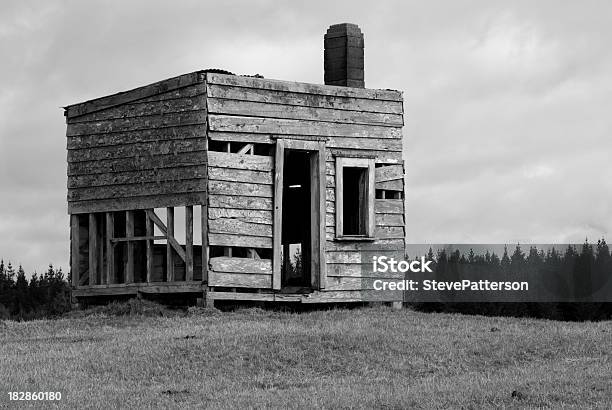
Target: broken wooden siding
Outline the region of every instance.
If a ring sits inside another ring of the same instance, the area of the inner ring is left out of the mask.
[[[256,249],[272,249],[273,193],[273,157],[228,152],[208,151],[209,176],[208,187],[208,246],[227,248],[234,247],[247,248],[251,250],[251,258],[233,257],[214,257],[210,259],[209,286],[225,287],[258,288],[268,289],[272,287],[272,261],[268,259],[260,259]]]
[[[205,203],[206,185],[206,90],[202,73],[191,73],[130,91],[68,107],[65,112],[67,120],[68,176],[68,213],[82,213],[159,207],[192,205]]]
[[[267,144],[273,144],[279,139],[323,140],[326,146],[326,252],[327,274],[325,289],[334,299],[342,299],[344,294],[351,301],[360,290],[360,300],[396,300],[398,295],[394,293],[371,292],[373,281],[378,278],[395,278],[391,274],[379,275],[365,272],[371,271],[371,255],[388,253],[403,254],[405,230],[404,219],[402,141],[403,111],[401,93],[396,91],[360,89],[307,84],[214,74],[207,75],[207,99],[209,138],[215,141]],[[370,242],[336,241],[335,234],[335,156],[376,158],[376,189],[401,192],[398,199],[375,199],[375,240]],[[253,182],[250,187],[240,186],[238,181],[222,184],[212,178],[223,178],[222,170],[214,171],[210,166],[209,241],[228,246],[252,246],[254,236],[241,236],[252,228],[234,222],[220,224],[211,209],[222,204],[224,208],[272,211],[272,202],[267,190],[261,189],[262,175],[242,175],[232,172],[230,178],[251,178],[240,182]],[[212,230],[220,225],[236,234],[223,236],[223,242]],[[234,272],[232,277],[224,277],[224,283],[255,283],[252,278],[239,282],[234,281],[239,272]],[[235,154],[225,154],[227,163],[235,163]],[[269,232],[263,223],[256,232]],[[272,237],[268,242],[256,242],[271,247]],[[209,152],[214,156],[220,153]]]

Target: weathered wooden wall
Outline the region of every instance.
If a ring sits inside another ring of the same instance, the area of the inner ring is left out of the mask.
[[[269,156],[209,151],[208,155],[209,173],[208,240],[209,246],[266,249],[272,248],[273,192],[273,157]],[[214,257],[210,259],[209,285],[223,287],[272,288],[272,265],[271,260],[240,257]]]
[[[348,242],[335,240],[335,156],[374,157],[376,164],[376,189],[400,192],[403,198],[404,183],[403,178],[402,143],[403,110],[401,93],[396,91],[360,89],[296,83],[208,73],[207,78],[207,102],[209,138],[215,141],[234,141],[243,143],[274,144],[278,138],[324,140],[326,145],[326,243],[327,279],[325,290],[334,299],[361,299],[365,300],[388,299],[389,293],[371,291],[375,275],[362,273],[363,264],[371,264],[371,254],[376,253],[402,252],[404,248],[404,199],[379,199],[375,200],[376,230],[376,242]],[[209,241],[227,245],[242,246],[241,241],[256,242],[263,247],[273,246],[267,225],[253,226],[253,220],[248,218],[243,222],[220,222],[214,207],[230,209],[239,217],[248,215],[239,210],[265,211],[265,215],[250,215],[266,219],[272,214],[271,191],[267,189],[268,179],[255,180],[255,175],[239,174],[251,184],[239,187],[240,182],[223,182],[213,175],[222,175],[221,169],[213,172],[212,163],[216,157],[231,170],[247,166],[234,154],[210,153]],[[215,230],[222,226],[226,230],[233,225],[236,233],[232,238],[224,232],[223,243]],[[266,237],[254,236],[239,236],[245,232],[266,233]],[[232,171],[230,179],[239,175]],[[257,168],[258,173],[268,170]],[[259,178],[267,178],[267,174],[262,174]]]
[[[70,214],[119,210],[191,205],[205,203],[206,181],[206,106],[204,77],[202,73],[191,73],[126,92],[67,107],[65,113],[67,121],[68,175],[68,210]]]

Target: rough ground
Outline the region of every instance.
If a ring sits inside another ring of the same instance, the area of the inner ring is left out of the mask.
[[[61,391],[63,396],[60,406],[73,408],[146,407],[184,408],[201,407],[241,408],[248,407],[400,408],[415,407],[489,408],[493,406],[514,407],[612,407],[612,322],[586,323],[569,323],[538,320],[420,313],[407,310],[396,311],[385,308],[286,313],[251,309],[225,313],[207,310],[193,310],[187,315],[169,317],[144,314],[115,315],[106,310],[67,319],[20,323],[0,321],[0,408],[9,404],[7,391]]]

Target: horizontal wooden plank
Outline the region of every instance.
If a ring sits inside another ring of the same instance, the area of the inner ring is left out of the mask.
[[[375,213],[375,222],[376,226],[402,227],[405,225],[404,220],[404,214],[391,214]]]
[[[393,214],[375,213],[375,225],[378,226],[401,227],[405,226],[403,214]],[[335,227],[335,213],[329,212],[326,215],[326,226],[331,227]]]
[[[139,196],[177,194],[195,192],[205,192],[206,188],[206,180],[202,179],[194,179],[190,180],[183,180],[176,182],[160,182],[136,184],[129,184],[95,187],[68,189],[68,201],[80,201],[104,199],[108,199],[127,198]]]
[[[222,287],[251,288],[255,288],[268,289],[272,287],[272,275],[250,274],[243,274],[220,272],[210,270],[208,276],[208,282],[209,286]]]
[[[403,179],[404,175],[403,166],[401,165],[386,165],[388,166],[375,167],[375,182],[381,182],[395,180],[399,180]]]
[[[402,101],[402,94],[400,91],[357,88],[322,85],[256,78],[252,77],[235,76],[212,73],[206,73],[206,83],[259,89],[322,95],[340,96],[344,97],[374,99],[394,101]]]
[[[339,277],[329,276],[326,285],[326,291],[343,291],[366,290],[374,291],[374,281],[380,280],[397,282],[403,279],[400,277],[391,278],[387,277]],[[377,286],[382,286],[379,282]]]
[[[218,115],[209,114],[209,129],[212,131],[253,133],[287,135],[310,135],[328,137],[338,136],[368,138],[389,138],[402,139],[401,127],[390,127],[356,124],[345,124],[326,122],[284,119],[264,118]]]
[[[258,171],[239,169],[222,168],[214,167],[209,167],[208,170],[210,180],[229,181],[250,183],[265,184],[271,185],[273,182],[272,172],[268,171]]]
[[[273,243],[271,237],[255,236],[247,236],[231,234],[222,234],[209,232],[208,237],[208,241],[210,246],[233,246],[240,247],[261,248],[265,248],[267,249],[272,248]]]
[[[169,115],[182,112],[197,110],[201,110],[206,108],[206,102],[204,94],[187,98],[170,99],[159,101],[138,102],[117,106],[93,113],[71,119],[68,123],[72,124],[85,122],[100,121],[104,121],[155,115]]]
[[[207,115],[205,110],[199,110],[166,115],[155,115],[104,121],[68,124],[67,129],[67,137],[73,136],[122,132],[150,129],[156,129],[166,127],[175,127],[183,125],[205,124]]]
[[[203,285],[201,281],[190,281],[188,282],[174,282],[170,283],[166,282],[146,282],[127,284],[93,285],[94,286],[82,286],[72,291],[73,296],[83,297],[92,296],[125,295],[143,293],[150,294],[173,293],[201,293],[203,290]]]
[[[379,182],[376,182],[375,187],[377,189],[387,190],[394,191],[402,191],[404,190],[404,186],[403,182],[405,182],[401,179],[397,179],[395,180]]]
[[[231,218],[217,218],[215,219],[209,219],[208,224],[208,228],[211,233],[218,233],[251,236],[272,237],[272,224],[262,224],[250,222],[246,222],[242,220]]]
[[[149,157],[153,155],[175,155],[180,153],[207,150],[207,141],[203,138],[196,138],[198,139],[162,140],[127,144],[116,146],[98,147],[82,149],[74,149],[68,151],[68,162],[93,161],[122,158],[131,158],[144,156]]]
[[[254,210],[242,209],[220,208],[216,208],[208,207],[208,218],[212,220],[219,219],[232,218],[251,223],[272,225],[273,213],[271,210]]]
[[[194,72],[174,77],[130,90],[107,96],[90,100],[82,103],[74,104],[65,107],[65,114],[67,118],[70,118],[105,109],[122,104],[164,93],[180,88],[187,87],[202,81],[204,76],[199,72]]]
[[[117,172],[126,172],[179,167],[205,165],[207,156],[205,151],[197,151],[172,154],[145,156],[141,156],[130,158],[124,158],[104,160],[84,161],[80,162],[68,163],[68,175],[82,175],[99,174]]]
[[[386,214],[399,214],[404,215],[404,199],[375,199],[375,213]]]
[[[398,291],[352,290],[354,291],[319,291],[303,296],[302,303],[332,303],[355,302],[368,302],[401,301],[403,300],[403,291]]]
[[[326,251],[366,251],[389,250],[399,251],[403,252],[404,248],[404,239],[394,239],[377,240],[370,242],[358,242],[336,241],[327,241],[325,245]]]
[[[366,263],[362,264],[329,264],[327,267],[327,277],[344,277],[367,278],[379,278],[400,279],[404,278],[404,273],[398,272],[395,273],[391,272],[374,272],[372,263]]]
[[[72,214],[116,211],[140,209],[160,208],[204,204],[206,203],[206,193],[198,193],[176,194],[144,196],[129,198],[109,199],[85,201],[74,201],[68,203],[68,213]]]
[[[376,163],[388,163],[399,164],[403,163],[402,156],[402,152],[392,151],[382,151],[370,150],[350,149],[328,148],[326,150],[326,161],[334,161],[336,157],[374,158]]]
[[[215,151],[208,151],[208,162],[209,166],[222,168],[243,169],[258,171],[271,171],[274,166],[274,157],[266,156],[219,152]]]
[[[207,105],[209,113],[216,114],[260,117],[271,118],[304,120],[339,123],[374,125],[398,127],[403,126],[403,116],[399,114],[378,113],[374,112],[367,112],[355,110],[340,110],[324,108],[317,108],[295,105],[287,105],[275,103],[258,102],[213,98],[209,96]]]
[[[272,261],[268,259],[237,258],[237,257],[213,257],[208,260],[212,270],[218,272],[239,273],[246,274],[244,273],[265,274],[272,274]]]
[[[209,208],[217,207],[222,208],[248,209],[257,210],[273,210],[272,198],[251,197],[238,195],[218,195],[210,194],[208,201]]]
[[[345,149],[370,150],[381,151],[389,151],[402,152],[402,139],[385,139],[363,138],[339,137],[330,137],[326,143],[326,147],[330,148]]]
[[[367,98],[362,98],[348,97],[337,95],[321,95],[298,92],[283,91],[269,89],[265,90],[244,87],[215,84],[208,83],[207,92],[208,97],[220,98],[244,101],[248,101],[300,106],[304,107],[321,108],[337,110],[350,110],[366,112],[386,113],[395,114],[403,114],[402,101],[397,101],[379,100]]]
[[[135,171],[97,174],[77,175],[68,177],[68,188],[80,188],[98,186],[160,182],[178,181],[186,179],[206,178],[206,165],[203,166],[182,167],[170,168],[162,168],[150,170],[141,170]]]
[[[229,300],[252,301],[275,301],[275,293],[264,293],[230,292],[210,291],[207,295],[216,300]]]
[[[163,140],[191,139],[196,138],[206,138],[206,126],[202,124],[187,125],[172,127],[166,127],[155,129],[151,129],[105,134],[99,134],[76,136],[67,137],[67,149],[69,150],[122,145]]]
[[[387,239],[404,238],[404,227],[395,227],[377,226],[375,230],[375,235],[373,236],[377,239]],[[326,240],[335,240],[335,226],[326,226]]]
[[[238,182],[218,181],[211,180],[208,184],[208,192],[212,195],[233,195],[248,196],[272,198],[273,194],[273,187],[270,185],[247,183]]]
[[[271,138],[271,135],[267,134],[238,133],[234,132],[214,132],[212,131],[208,133],[208,137],[212,140],[219,141],[232,141],[248,143],[252,143],[271,144],[275,143],[275,139]]]
[[[400,238],[404,238],[405,236],[403,227],[391,227],[377,226],[375,230],[375,238],[385,239]]]
[[[359,251],[338,251],[334,252],[325,252],[325,259],[327,264],[367,264],[370,260],[370,256],[363,253]]]

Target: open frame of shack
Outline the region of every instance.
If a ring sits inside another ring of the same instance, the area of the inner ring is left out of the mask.
[[[403,99],[400,91],[364,88],[364,36],[357,25],[345,23],[330,26],[324,38],[324,85],[273,80],[252,76],[240,76],[218,70],[201,70],[130,90],[64,107],[67,124],[68,212],[70,216],[71,274],[74,302],[125,295],[169,294],[195,298],[209,307],[216,300],[238,300],[310,303],[343,302],[401,302],[402,291],[374,291],[373,282],[393,275],[371,272],[372,254],[405,250],[404,167],[402,156]]]

